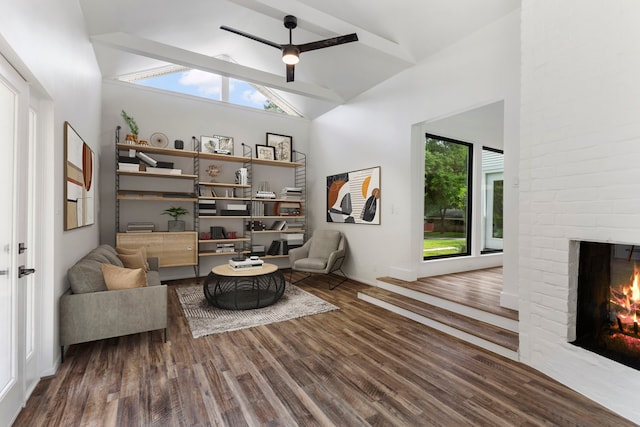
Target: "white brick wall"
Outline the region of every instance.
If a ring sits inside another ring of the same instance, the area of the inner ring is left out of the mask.
[[[640,407],[637,393],[620,393],[621,387],[633,385],[634,390],[640,387],[640,372],[568,344],[574,333],[576,293],[574,240],[583,240],[640,244],[640,24],[640,2],[633,0],[576,0],[550,1],[522,0],[521,130],[519,260],[521,359],[627,418],[640,423]]]

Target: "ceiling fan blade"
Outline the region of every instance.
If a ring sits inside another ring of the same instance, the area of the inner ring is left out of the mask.
[[[282,49],[282,46],[280,44],[246,33],[226,26],[222,26],[219,28],[230,32],[231,32],[262,43],[276,48],[278,49]]]
[[[286,81],[288,82],[292,82],[294,81],[294,77],[295,65],[291,64],[287,64],[286,67]]]
[[[297,46],[301,52],[305,52],[318,49],[334,46],[351,42],[359,41],[356,33],[346,35],[332,38],[309,43],[297,45]]]

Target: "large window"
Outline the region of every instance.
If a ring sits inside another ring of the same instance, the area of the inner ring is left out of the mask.
[[[471,202],[470,195],[472,171],[472,162],[473,148],[471,144],[426,133],[425,140],[424,214],[424,240],[423,249],[424,259],[429,259],[458,256],[469,255],[471,248]]]
[[[502,151],[490,148],[483,147],[482,156],[483,203],[483,246],[482,253],[489,253],[502,251],[503,245],[503,221],[504,165],[504,155]]]

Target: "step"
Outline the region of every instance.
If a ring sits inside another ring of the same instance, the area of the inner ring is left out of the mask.
[[[432,305],[451,311],[465,315],[467,317],[481,321],[516,333],[519,331],[518,318],[518,312],[516,311],[500,307],[498,301],[492,304],[481,304],[475,305],[469,302],[469,298],[456,300],[435,291],[423,283],[417,282],[408,282],[393,278],[385,277],[377,279],[377,287]]]
[[[488,350],[514,360],[518,360],[518,344],[519,338],[517,333],[481,321],[470,317],[381,288],[372,287],[358,293],[358,298],[396,313]]]

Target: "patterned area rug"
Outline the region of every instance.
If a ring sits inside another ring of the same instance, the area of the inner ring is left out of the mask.
[[[277,303],[264,308],[249,310],[226,310],[213,307],[205,300],[202,285],[177,288],[176,292],[191,331],[193,337],[198,338],[203,336],[248,328],[331,311],[339,309],[340,308],[319,298],[293,285],[287,284],[283,296]]]

